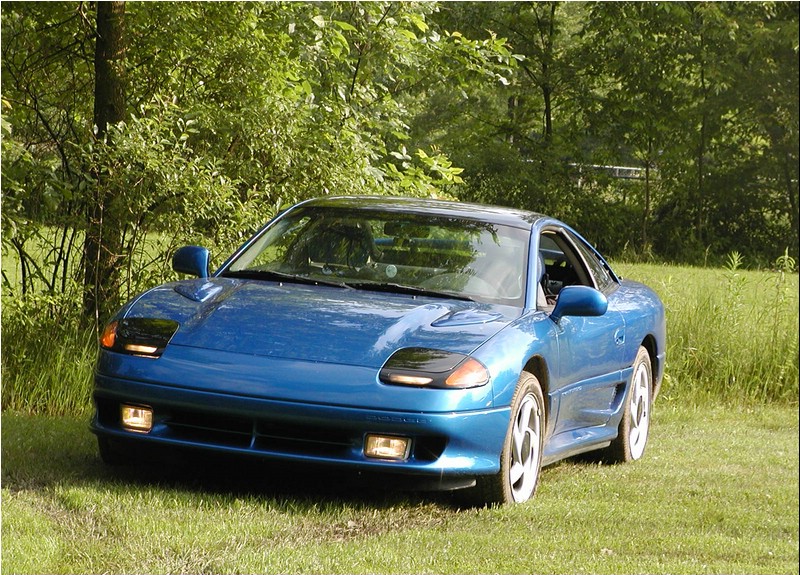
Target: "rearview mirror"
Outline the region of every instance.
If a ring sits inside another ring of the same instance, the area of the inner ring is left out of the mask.
[[[606,313],[608,306],[607,298],[600,291],[587,286],[576,285],[563,288],[559,293],[555,307],[551,313],[550,316],[553,321],[558,322],[563,316],[601,316]]]
[[[178,249],[175,253],[172,260],[172,267],[177,272],[192,275],[201,278],[206,278],[210,275],[208,270],[210,259],[210,253],[208,249],[198,246],[186,246]]]

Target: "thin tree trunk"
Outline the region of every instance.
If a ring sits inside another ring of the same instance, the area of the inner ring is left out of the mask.
[[[790,239],[791,245],[789,245],[790,253],[797,257],[799,251],[800,237],[800,209],[798,209],[798,183],[796,178],[797,172],[795,171],[793,179],[792,168],[792,158],[788,152],[782,159],[783,182],[785,187],[788,206],[789,207],[790,229],[791,230]],[[796,170],[796,162],[794,165]]]
[[[113,216],[111,208],[116,193],[105,170],[98,167],[94,175],[96,184],[95,192],[87,207],[87,228],[85,240],[84,312],[98,328],[118,304],[119,292],[117,280],[120,255],[119,227]],[[95,84],[94,121],[97,140],[107,140],[108,125],[122,121],[125,117],[123,58],[125,50],[124,33],[125,2],[120,1],[97,2],[97,31],[95,57]]]

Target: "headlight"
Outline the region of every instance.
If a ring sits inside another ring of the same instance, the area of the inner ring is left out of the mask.
[[[487,369],[481,362],[464,354],[424,348],[403,348],[393,353],[380,370],[379,379],[386,384],[447,389],[479,387],[488,383],[490,377]]]
[[[178,323],[171,320],[147,318],[124,318],[110,322],[105,328],[100,339],[100,346],[105,349],[123,353],[148,357],[159,357],[179,327]]]

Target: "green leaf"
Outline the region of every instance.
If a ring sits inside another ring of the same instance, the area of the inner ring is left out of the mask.
[[[357,29],[353,26],[347,22],[339,20],[333,20],[332,22],[336,25],[341,29],[345,31],[348,31],[357,32]],[[324,26],[324,21],[323,24]]]

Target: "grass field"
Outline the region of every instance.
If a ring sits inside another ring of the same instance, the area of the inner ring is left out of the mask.
[[[545,469],[536,499],[523,505],[489,509],[459,509],[449,496],[397,493],[382,486],[316,472],[290,474],[272,467],[204,461],[111,470],[99,462],[93,437],[88,431],[92,370],[96,349],[93,334],[75,329],[59,298],[43,297],[25,305],[4,299],[2,336],[2,573],[545,573],[798,573],[798,275],[784,271],[745,271],[733,260],[726,270],[643,264],[617,264],[619,273],[652,286],[666,303],[668,328],[667,375],[655,409],[651,441],[645,459],[632,465],[605,466],[570,460]]]
[[[798,342],[798,274],[780,270],[765,271],[745,270],[738,267],[740,262],[733,261],[727,269],[716,269],[650,264],[616,264],[615,269],[625,277],[645,283],[657,292],[666,306],[667,324],[667,372],[663,392],[673,397],[699,404],[720,403],[739,405],[752,403],[777,402],[798,405],[798,358],[800,354]]]
[[[397,494],[377,484],[351,484],[348,477],[331,477],[321,472],[287,475],[259,465],[227,465],[196,461],[146,467],[104,468],[84,418],[4,414],[2,446],[2,573],[663,573],[798,574],[798,409],[776,406],[753,409],[686,408],[666,400],[657,405],[647,456],[634,464],[610,466],[568,460],[544,470],[538,495],[525,505],[459,510],[445,494]]]

